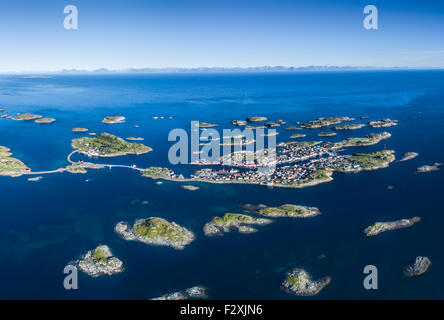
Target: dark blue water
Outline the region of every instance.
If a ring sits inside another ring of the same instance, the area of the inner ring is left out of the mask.
[[[66,155],[71,151],[70,140],[80,135],[71,132],[72,127],[87,127],[92,132],[109,132],[122,137],[141,136],[155,151],[141,156],[129,156],[102,160],[110,163],[167,166],[179,172],[191,169],[168,164],[168,132],[175,127],[189,129],[190,120],[214,122],[228,128],[231,120],[261,114],[272,120],[283,119],[289,124],[330,116],[368,116],[372,119],[390,118],[399,120],[399,126],[386,129],[393,137],[377,145],[349,150],[369,152],[386,148],[396,150],[397,157],[408,151],[420,152],[419,158],[401,163],[392,163],[388,169],[352,174],[334,173],[334,181],[305,189],[270,188],[259,186],[198,184],[202,189],[196,192],[185,191],[173,181],[159,186],[152,180],[140,177],[137,172],[125,169],[90,170],[86,175],[59,174],[47,175],[37,183],[27,182],[27,176],[16,178],[0,177],[0,298],[64,298],[145,299],[196,285],[209,287],[211,298],[292,299],[296,298],[280,291],[279,286],[286,272],[293,267],[303,267],[315,278],[330,275],[333,281],[316,298],[410,299],[442,298],[444,254],[442,249],[444,220],[443,171],[414,175],[414,170],[421,165],[444,161],[444,128],[444,72],[420,71],[394,72],[309,73],[299,74],[100,76],[54,76],[36,79],[13,76],[0,76],[0,106],[10,114],[29,111],[57,118],[56,122],[48,125],[0,119],[0,142],[35,171],[53,169],[66,165]],[[278,219],[273,224],[261,227],[257,233],[246,235],[231,233],[219,238],[206,238],[201,227],[214,216],[229,212],[241,212],[240,206],[246,203],[263,203],[269,205],[292,203],[319,207],[323,214],[311,219]],[[130,221],[150,216],[160,216],[190,228],[196,235],[196,240],[182,251],[121,240],[112,228],[120,220]],[[126,271],[119,275],[92,278],[80,273],[78,291],[63,289],[63,269],[67,262],[101,243],[107,244],[124,263]],[[363,236],[362,229],[376,221],[395,220],[416,215],[424,219],[415,226],[369,238]],[[429,256],[433,265],[425,275],[412,279],[403,278],[401,269],[419,254]],[[379,269],[379,290],[368,291],[363,288],[363,268],[370,263]],[[332,141],[385,130],[365,128],[322,139]],[[109,126],[100,122],[105,115],[125,115],[126,123]],[[320,140],[316,135],[320,130],[306,130],[307,140]],[[279,128],[278,141],[285,141],[291,133]],[[153,120],[152,116],[174,116],[174,120]],[[132,204],[133,200],[148,200],[148,205]],[[396,188],[387,191],[389,184]],[[326,259],[317,259],[323,253]]]

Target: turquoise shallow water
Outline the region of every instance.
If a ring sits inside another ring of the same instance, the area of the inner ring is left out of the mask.
[[[0,77],[0,107],[10,113],[30,111],[58,119],[50,126],[0,119],[0,142],[35,171],[64,167],[66,155],[71,151],[70,140],[79,135],[70,131],[72,127],[87,127],[92,132],[109,132],[122,137],[141,135],[154,151],[144,155],[105,159],[108,163],[168,166],[179,172],[189,173],[192,168],[169,165],[167,155],[171,143],[166,138],[172,128],[189,128],[191,120],[214,122],[228,128],[231,120],[263,114],[272,120],[283,119],[289,124],[311,120],[323,116],[368,116],[372,119],[390,118],[399,120],[399,126],[386,129],[393,137],[377,145],[353,150],[349,152],[380,150],[385,146],[396,151],[398,157],[408,151],[420,152],[419,158],[402,163],[393,163],[388,169],[352,174],[335,174],[332,182],[304,189],[269,188],[261,186],[199,184],[201,190],[190,193],[171,181],[157,186],[153,180],[142,178],[137,172],[125,169],[90,170],[86,175],[50,174],[37,183],[26,182],[27,177],[0,177],[1,225],[0,242],[0,298],[64,298],[144,299],[196,285],[208,286],[211,298],[299,299],[280,291],[279,286],[286,272],[293,267],[303,267],[315,277],[332,276],[332,282],[316,297],[321,299],[338,298],[388,299],[401,298],[444,298],[441,288],[444,257],[441,249],[444,201],[442,195],[443,170],[427,174],[413,174],[417,166],[443,161],[444,72],[420,71],[378,72],[224,75],[192,74],[185,75],[113,76],[54,76],[38,79],[10,76]],[[258,233],[246,235],[231,233],[219,238],[206,238],[201,227],[214,216],[229,212],[240,212],[240,206],[246,203],[263,203],[269,205],[292,203],[319,207],[323,215],[309,219],[283,219],[259,228]],[[158,216],[173,220],[195,232],[196,240],[182,251],[123,241],[112,231],[115,223],[122,220],[131,221],[148,216]],[[108,244],[127,269],[122,274],[92,279],[82,273],[79,278],[79,291],[66,291],[63,287],[63,266],[100,243]],[[422,221],[411,228],[385,233],[373,238],[365,238],[361,230],[378,220],[394,220],[415,215],[423,217]],[[417,255],[428,255],[433,262],[429,272],[415,279],[402,278],[402,268]],[[363,289],[363,269],[369,263],[379,268],[379,290],[369,291]],[[364,128],[323,139],[333,141],[385,130]],[[127,119],[126,123],[109,126],[100,122],[105,115],[123,114]],[[318,130],[305,131],[308,140],[318,140]],[[291,132],[279,129],[278,141],[286,140]],[[174,116],[173,120],[153,120],[152,116]],[[134,200],[148,200],[148,205],[134,204]],[[318,259],[319,254],[325,254],[325,259]],[[396,188],[387,191],[389,184]]]

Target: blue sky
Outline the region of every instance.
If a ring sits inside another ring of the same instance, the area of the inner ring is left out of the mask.
[[[11,0],[0,0],[0,72],[27,71],[53,71],[63,69],[92,69],[103,68],[115,69],[153,67],[245,67],[269,65],[296,66],[320,65],[444,67],[444,1],[376,0],[294,0],[290,1],[268,0],[125,0],[104,1],[100,0],[41,0],[37,1]],[[363,8],[369,4],[377,5],[379,15],[379,30],[367,30],[363,28]],[[79,13],[79,30],[69,31],[63,28],[64,13],[63,8],[70,4],[77,6]]]

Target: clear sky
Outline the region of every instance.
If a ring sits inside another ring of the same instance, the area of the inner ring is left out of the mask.
[[[180,67],[245,67],[271,65],[294,66],[320,65],[444,67],[444,0],[423,0],[419,1],[401,0],[225,0],[67,0],[0,0],[0,72],[27,71],[53,71],[63,69],[95,69],[104,67],[110,69]],[[376,5],[379,13],[379,30],[367,30],[363,28],[364,7],[369,4]],[[63,28],[64,13],[63,8],[70,4],[77,6],[79,13],[79,29],[68,31]]]

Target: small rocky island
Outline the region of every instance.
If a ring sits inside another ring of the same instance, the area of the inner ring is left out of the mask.
[[[247,122],[243,120],[232,120],[231,123],[232,125],[237,126],[245,126]]]
[[[80,133],[87,132],[88,130],[87,128],[77,127],[73,128],[72,127],[72,132],[76,132]]]
[[[268,118],[261,116],[250,116],[252,117],[247,117],[246,121],[252,123],[260,122],[264,122],[268,120]]]
[[[419,217],[414,217],[407,219],[403,219],[395,221],[385,222],[377,222],[373,225],[368,227],[364,230],[365,235],[368,236],[374,236],[386,231],[390,231],[403,228],[409,227],[420,221],[422,219]]]
[[[331,278],[328,276],[318,280],[312,280],[309,274],[303,269],[295,268],[287,274],[286,278],[281,285],[281,289],[288,293],[299,296],[313,296],[317,294],[326,286],[331,282]]]
[[[277,207],[269,207],[262,204],[258,205],[246,204],[242,207],[245,213],[253,213],[261,215],[272,218],[285,217],[296,218],[300,218],[313,217],[321,214],[318,208],[298,205],[289,204],[285,204]]]
[[[76,262],[80,270],[93,277],[97,277],[105,274],[112,275],[123,271],[123,265],[122,261],[115,257],[113,255],[109,247],[105,245],[99,245],[96,249],[88,251],[81,259]]]
[[[159,297],[151,299],[154,300],[177,300],[198,299],[204,299],[208,297],[206,288],[202,286],[196,286],[187,289],[172,293],[163,295]]]
[[[162,218],[154,217],[137,220],[132,227],[127,222],[119,222],[115,227],[115,231],[126,240],[137,241],[153,245],[158,245],[169,246],[175,249],[181,250],[193,241],[195,237],[191,231],[173,222],[170,222]]]
[[[425,173],[435,171],[439,171],[439,166],[443,165],[440,163],[436,163],[432,165],[424,165],[420,167],[417,168],[416,173]]]
[[[209,128],[216,127],[219,125],[217,124],[202,122],[200,122],[196,125],[200,128]]]
[[[293,134],[288,138],[299,138],[306,137],[306,135],[304,134]]]
[[[54,118],[48,118],[44,117],[46,118],[40,118],[35,120],[34,122],[42,124],[47,124],[55,122],[57,120]]]
[[[320,137],[329,137],[337,135],[337,133],[333,132],[321,132],[317,134]]]
[[[102,121],[103,123],[110,124],[122,123],[126,121],[125,120],[126,118],[122,116],[106,116]]]
[[[419,153],[415,152],[409,152],[405,153],[399,161],[400,162],[407,161],[417,157],[418,155],[419,157]]]
[[[384,119],[383,120],[373,121],[369,121],[368,124],[370,127],[375,128],[390,127],[398,125],[398,120]]]
[[[334,126],[330,129],[337,131],[346,130],[355,130],[360,129],[366,126],[365,124],[345,124],[341,125]]]
[[[250,225],[263,225],[268,224],[273,221],[269,219],[259,218],[252,217],[248,215],[233,213],[227,213],[221,217],[215,217],[209,222],[204,225],[203,230],[206,236],[222,235],[225,233],[229,232],[233,229],[236,229],[240,233],[252,233],[258,231]]]
[[[89,156],[106,157],[111,157],[124,155],[129,154],[141,154],[146,153],[153,150],[149,147],[139,143],[131,143],[127,142],[121,138],[108,133],[101,133],[96,136],[92,137],[85,137],[72,140],[72,148],[81,153]]]
[[[431,260],[427,257],[422,256],[418,256],[417,258],[416,256],[415,262],[405,267],[404,271],[404,275],[408,277],[411,277],[420,275],[424,273],[428,270],[431,265]]]
[[[182,185],[181,187],[186,190],[192,191],[196,191],[200,189],[198,186],[188,185]]]

